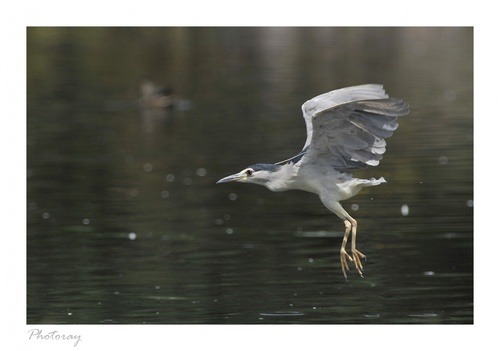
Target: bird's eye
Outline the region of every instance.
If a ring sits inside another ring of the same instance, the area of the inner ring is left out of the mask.
[[[251,169],[247,169],[246,172],[247,176],[251,176],[252,175],[254,171]]]

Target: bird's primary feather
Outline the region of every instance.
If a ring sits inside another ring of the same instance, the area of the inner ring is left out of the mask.
[[[277,164],[292,162],[300,166],[314,163],[318,164],[329,165],[339,171],[344,171],[378,165],[385,151],[386,143],[384,139],[390,137],[398,127],[396,120],[398,116],[406,115],[409,111],[408,106],[403,100],[388,97],[384,90],[382,85],[372,84],[367,84],[336,90],[322,94],[309,100],[303,104],[302,109],[307,131],[307,138],[303,150],[298,155]]]

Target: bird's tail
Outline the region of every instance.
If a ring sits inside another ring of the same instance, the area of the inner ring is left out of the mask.
[[[374,186],[382,184],[387,182],[384,177],[380,177],[379,179],[371,178],[371,179],[367,181],[372,184],[368,185],[366,186]]]

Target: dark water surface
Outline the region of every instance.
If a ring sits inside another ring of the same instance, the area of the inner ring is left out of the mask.
[[[466,28],[78,28],[28,28],[27,207],[27,324],[243,324],[471,324],[473,320],[473,72],[472,29]],[[400,128],[388,142],[387,154],[379,166],[354,173],[362,178],[385,176],[389,183],[365,190],[343,204],[359,224],[358,247],[367,257],[364,280],[351,270],[348,282],[343,279],[338,258],[344,224],[324,208],[316,195],[299,192],[272,193],[255,185],[231,184],[215,185],[217,180],[256,162],[276,162],[296,154],[306,139],[300,107],[306,99],[335,88],[372,82],[383,83],[389,95],[403,98],[411,105],[411,114],[400,119]],[[140,80],[147,78],[174,89],[175,105],[169,109],[141,108],[137,101]]]

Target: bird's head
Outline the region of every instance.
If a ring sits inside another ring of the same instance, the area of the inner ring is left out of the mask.
[[[261,164],[263,163],[250,166],[237,173],[223,178],[218,181],[216,184],[236,181],[237,182],[248,183],[252,183],[267,186],[273,179],[273,175],[280,169],[280,165],[270,164]]]

